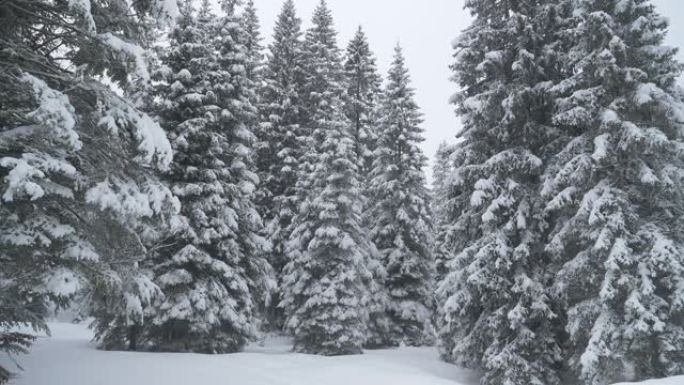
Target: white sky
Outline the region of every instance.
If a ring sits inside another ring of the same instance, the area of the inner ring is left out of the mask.
[[[448,80],[451,74],[448,67],[452,60],[451,42],[469,24],[470,15],[463,7],[464,0],[327,0],[335,21],[340,48],[344,50],[359,25],[363,26],[378,61],[379,68],[384,76],[391,61],[394,46],[399,41],[403,47],[407,62],[417,94],[417,101],[424,114],[425,141],[421,147],[431,160],[440,142],[445,140],[452,141],[460,128],[460,120],[454,113],[453,106],[447,102],[456,89],[456,85]],[[667,44],[684,47],[684,22],[677,22],[677,17],[684,17],[684,0],[654,0],[660,12],[672,22]],[[261,20],[261,31],[266,43],[270,41],[274,24],[283,0],[254,0]],[[313,11],[320,0],[295,0],[298,15],[303,21],[303,29],[308,28]],[[684,55],[680,52],[680,56],[684,61]],[[431,172],[431,164],[427,172]]]

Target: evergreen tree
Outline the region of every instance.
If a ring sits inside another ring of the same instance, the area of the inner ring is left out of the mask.
[[[441,350],[444,359],[483,370],[482,384],[543,384],[550,385],[559,383],[560,346],[557,337],[558,314],[547,288],[549,258],[543,251],[546,229],[539,191],[545,163],[556,143],[558,132],[552,128],[550,119],[553,103],[550,89],[561,75],[557,70],[563,48],[557,44],[556,32],[562,28],[556,2],[470,0],[465,4],[474,16],[473,23],[454,44],[455,50],[454,79],[462,90],[453,98],[465,126],[460,136],[463,140],[452,156],[455,167],[449,182],[449,210],[455,216],[449,227],[449,250],[454,256],[448,265],[449,273],[439,286],[437,296],[441,303],[439,321]]]
[[[366,36],[360,26],[355,35],[348,45],[344,65],[344,69],[346,77],[345,113],[352,126],[353,138],[355,142],[355,150],[358,159],[360,176],[365,184],[372,168],[373,158],[373,153],[377,139],[377,122],[376,111],[381,92],[381,77],[378,73],[374,56],[370,49]]]
[[[304,86],[302,90],[303,122],[302,144],[305,150],[298,164],[298,179],[296,189],[300,202],[319,193],[313,189],[317,181],[313,176],[318,157],[322,150],[321,146],[325,141],[328,126],[336,124],[348,124],[342,110],[345,81],[341,58],[341,54],[337,44],[337,34],[334,29],[332,16],[325,0],[321,0],[312,17],[312,27],[306,31],[303,54],[304,64]]]
[[[265,136],[261,133],[263,116],[261,114],[261,101],[264,85],[263,73],[264,57],[259,21],[256,8],[253,0],[249,0],[242,12],[240,19],[244,33],[243,41],[246,51],[246,74],[254,87],[251,103],[257,110],[257,114],[254,123],[255,125],[253,130],[256,137],[254,145],[254,159],[257,169],[257,174],[261,177],[262,172],[261,159],[268,159],[270,149],[267,142],[261,140]],[[271,197],[265,183],[260,183],[255,193],[256,197],[255,202],[261,216],[264,218],[269,214],[266,208]],[[264,181],[265,178],[259,181]]]
[[[243,43],[247,53],[247,63],[246,72],[247,76],[259,90],[262,80],[261,75],[264,56],[263,51],[262,40],[260,32],[260,24],[255,5],[253,0],[248,1],[242,13],[241,18],[242,28],[245,34]],[[252,103],[256,106],[257,102]]]
[[[288,238],[292,219],[298,210],[298,200],[296,195],[297,171],[299,162],[305,148],[302,143],[305,134],[303,128],[304,117],[303,98],[304,81],[303,58],[301,35],[301,20],[297,17],[293,0],[286,0],[276,22],[273,38],[263,73],[264,85],[261,94],[260,112],[262,123],[258,132],[257,164],[262,184],[259,204],[266,226],[267,237],[272,246],[269,260],[279,278],[287,260],[285,254],[285,244]],[[285,317],[277,306],[281,294],[278,289],[274,295],[268,318],[271,327],[281,330]]]
[[[568,55],[563,69],[566,78],[552,90],[557,99],[552,121],[563,134],[562,144],[547,171],[542,193],[553,229],[546,250],[560,266],[553,286],[566,312],[565,330],[568,334],[566,355],[570,368],[582,383],[595,385],[665,376],[684,373],[681,353],[684,349],[684,264],[681,226],[682,204],[682,129],[684,125],[684,105],[678,95],[675,83],[683,68],[675,59],[676,50],[662,45],[668,24],[655,11],[651,2],[642,0],[608,1],[580,1],[565,36]]]
[[[427,160],[418,146],[424,140],[421,135],[423,131],[419,126],[422,122],[420,111],[414,100],[414,91],[410,86],[410,79],[401,49],[397,46],[380,107],[380,129],[372,172],[371,191],[374,200],[371,210],[371,236],[380,253],[387,273],[386,284],[389,294],[390,340],[395,344],[421,345],[431,340],[431,313],[432,283],[431,225],[429,209],[429,193],[425,185],[426,181],[422,170]]]
[[[168,134],[176,154],[168,178],[174,193],[181,201],[187,225],[175,234],[173,241],[158,252],[158,262],[154,268],[156,282],[165,294],[163,300],[156,302],[155,314],[145,333],[151,349],[169,351],[190,351],[210,353],[238,351],[256,333],[255,306],[266,273],[262,264],[263,242],[258,235],[260,219],[249,199],[259,181],[250,170],[250,146],[252,135],[248,128],[255,110],[250,104],[249,83],[245,73],[245,50],[240,39],[241,27],[233,13],[233,4],[224,4],[225,18],[214,18],[205,0],[197,16],[187,1],[176,26],[170,34],[170,49],[164,60],[168,70],[159,90],[160,97],[158,115]]]
[[[361,199],[353,143],[342,109],[342,67],[330,13],[323,0],[314,13],[313,26],[306,34],[307,86],[308,127],[312,130],[312,145],[300,170],[301,176],[298,183],[299,193],[303,200],[293,221],[293,228],[287,248],[289,262],[284,269],[282,306],[287,314],[287,328],[294,334],[296,351],[329,355],[360,353],[366,338],[366,324],[368,320],[369,287],[373,277],[367,263],[372,258],[373,247],[360,225]]]
[[[282,305],[288,317],[286,326],[295,336],[295,351],[328,355],[361,353],[361,347],[366,341],[366,328],[370,295],[368,287],[373,278],[372,272],[368,269],[368,260],[373,257],[373,247],[360,225],[360,194],[354,161],[353,142],[343,127],[328,128],[329,132],[313,175],[323,180],[317,188],[320,192],[302,205],[296,218],[288,250],[291,261],[284,269]]]
[[[230,144],[227,152],[230,177],[227,190],[231,209],[235,213],[238,226],[234,239],[236,243],[230,246],[231,254],[238,257],[241,268],[246,276],[253,303],[258,306],[257,310],[261,313],[276,285],[273,270],[265,257],[270,253],[271,245],[264,237],[264,225],[255,203],[255,192],[260,183],[255,162],[255,147],[257,140],[255,133],[258,129],[258,108],[253,103],[257,98],[258,87],[249,75],[249,66],[255,63],[249,56],[250,48],[255,56],[257,50],[246,45],[253,34],[246,34],[239,22],[239,17],[230,5],[231,0],[225,0],[223,5],[225,14],[219,21],[217,52],[219,56],[218,64],[220,83],[216,93],[220,101],[223,132]]]
[[[379,99],[381,95],[381,78],[377,71],[374,55],[371,51],[365,34],[360,26],[353,39],[349,42],[344,62],[344,69],[346,88],[344,96],[344,107],[345,115],[350,124],[363,200],[362,227],[368,228],[370,220],[370,196],[369,185],[375,147],[377,139],[377,119],[376,115]],[[369,266],[375,279],[371,283],[371,302],[369,306],[370,317],[366,346],[376,348],[390,345],[389,320],[387,313],[387,308],[389,299],[384,281],[386,274],[382,261],[378,258],[369,262]]]
[[[441,142],[435,156],[432,177],[433,181],[432,188],[432,202],[431,206],[435,231],[435,237],[433,251],[435,262],[435,267],[436,281],[439,282],[445,277],[448,271],[447,265],[449,258],[448,234],[450,233],[450,223],[455,222],[457,218],[449,211],[450,207],[449,197],[450,199],[449,179],[453,171],[453,165],[451,161],[451,156],[455,150],[456,146]]]
[[[109,8],[100,1],[57,2],[20,0],[3,4],[0,16],[0,80],[3,86],[0,90],[0,286],[0,350],[11,354],[23,351],[32,339],[30,335],[12,332],[18,327],[46,330],[45,316],[50,306],[65,307],[83,289],[91,290],[107,282],[135,281],[142,286],[149,281],[136,273],[136,266],[146,260],[150,240],[155,238],[160,222],[177,211],[177,203],[169,190],[158,181],[155,174],[167,168],[172,158],[171,148],[162,131],[150,118],[93,78],[107,70],[119,86],[126,88],[130,81],[146,82],[146,67],[139,43],[145,28],[131,14],[145,15],[153,10],[164,10],[159,2],[131,5],[124,1],[113,1]],[[137,305],[142,300],[132,292],[126,299],[131,320],[138,319]],[[0,367],[0,383],[7,380],[10,371]]]

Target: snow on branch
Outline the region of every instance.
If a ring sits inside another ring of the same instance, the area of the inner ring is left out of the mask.
[[[0,160],[0,167],[7,168],[11,168],[11,170],[5,178],[8,187],[2,197],[5,202],[10,202],[14,201],[16,195],[23,196],[27,196],[32,202],[42,197],[45,193],[41,186],[33,180],[36,178],[42,178],[45,176],[43,172],[31,165],[23,159],[9,158],[4,158]]]
[[[177,213],[180,209],[180,204],[177,199],[172,194],[169,189],[160,184],[148,183],[141,186],[134,182],[113,177],[109,177],[104,181],[97,184],[86,192],[86,202],[94,205],[103,211],[110,210],[125,217],[136,218],[150,217],[163,212],[164,208],[167,204],[173,206],[173,210]]]
[[[115,51],[119,52],[133,59],[135,64],[136,69],[135,74],[144,81],[148,81],[150,78],[145,57],[145,50],[141,47],[135,44],[125,41],[109,32],[99,35],[100,40],[109,47]]]
[[[91,0],[69,0],[69,8],[74,12],[78,14],[83,20],[85,27],[88,32],[93,34],[96,33],[96,25],[93,16],[91,12]]]
[[[52,173],[56,173],[64,177],[71,179],[75,179],[78,174],[77,170],[70,164],[62,160],[43,154],[34,154],[26,153],[20,158],[7,157],[0,159],[0,167],[10,169],[7,175],[4,179],[7,187],[2,197],[5,202],[11,202],[17,199],[27,198],[32,201],[39,199],[48,194],[54,194],[68,198],[72,197],[72,191],[51,181],[46,176]]]
[[[77,133],[74,129],[76,125],[75,110],[71,104],[67,96],[60,92],[49,87],[44,81],[33,76],[27,73],[23,73],[19,78],[20,82],[28,83],[31,87],[35,98],[39,105],[38,109],[26,115],[35,122],[54,130],[59,138],[64,139],[69,146],[76,150],[80,150],[82,144]]]
[[[140,154],[136,159],[143,164],[154,166],[162,170],[166,170],[169,166],[172,160],[173,155],[171,145],[168,140],[164,131],[151,117],[139,111],[122,99],[114,98],[107,101],[107,105],[102,112],[103,117],[99,123],[107,128],[112,134],[116,135],[123,129],[130,129],[134,138],[138,143],[138,149]]]

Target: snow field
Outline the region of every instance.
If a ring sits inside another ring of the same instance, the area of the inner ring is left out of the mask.
[[[289,340],[281,337],[269,338],[262,344],[250,346],[241,353],[222,355],[210,355],[167,353],[114,352],[97,350],[91,342],[92,332],[84,325],[54,323],[50,325],[53,337],[40,337],[31,350],[30,354],[18,357],[18,362],[25,369],[9,384],[14,385],[352,385],[477,385],[478,379],[474,373],[440,361],[435,348],[404,348],[366,351],[364,355],[328,357],[291,353]]]

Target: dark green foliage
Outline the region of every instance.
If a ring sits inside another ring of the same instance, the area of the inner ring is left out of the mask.
[[[241,349],[247,341],[255,337],[258,326],[256,315],[270,289],[270,269],[263,258],[268,246],[260,235],[262,223],[251,199],[258,183],[251,159],[255,116],[253,84],[247,75],[248,60],[244,43],[246,36],[230,2],[224,4],[225,17],[213,17],[205,1],[197,16],[189,5],[182,9],[182,15],[170,36],[170,51],[161,60],[167,68],[157,91],[159,98],[154,108],[177,153],[167,179],[175,195],[180,199],[185,222],[179,226],[170,243],[158,251],[153,269],[155,282],[164,293],[164,297],[154,303],[150,324],[145,326],[143,334],[151,349],[167,351],[189,351],[209,353],[233,352]]]
[[[93,291],[105,281],[125,282],[129,270],[146,259],[147,248],[168,216],[172,216],[177,208],[170,192],[157,180],[155,173],[166,168],[171,160],[171,149],[159,127],[131,104],[91,77],[106,70],[122,88],[128,88],[128,80],[145,80],[146,71],[138,56],[138,43],[147,30],[131,14],[137,12],[142,18],[159,4],[148,2],[149,8],[132,7],[127,1],[91,1],[91,9],[66,2],[31,1],[3,2],[0,20],[4,30],[0,37],[0,125],[0,255],[0,334],[5,342],[2,347],[12,353],[20,352],[31,339],[8,331],[18,327],[46,330],[45,318],[49,308],[63,308],[84,289]]]
[[[379,108],[378,134],[370,183],[371,209],[370,229],[373,242],[379,250],[386,273],[385,285],[389,296],[387,307],[390,323],[390,340],[393,345],[403,344],[417,346],[432,342],[431,312],[433,287],[432,227],[429,204],[429,193],[425,184],[425,176],[422,170],[427,160],[418,145],[422,141],[421,114],[415,100],[415,92],[410,85],[410,79],[401,49],[397,46]]]
[[[304,84],[304,62],[301,37],[301,20],[297,17],[293,0],[286,0],[277,20],[263,73],[263,87],[261,91],[259,108],[262,122],[258,131],[257,156],[256,161],[261,183],[258,204],[264,220],[267,237],[272,246],[269,261],[276,273],[280,283],[281,272],[287,261],[285,244],[290,235],[292,219],[298,211],[298,200],[295,189],[298,179],[298,166],[305,149],[304,141],[306,134],[304,127],[305,112],[303,106]],[[284,322],[284,316],[277,306],[281,296],[281,290],[277,289],[269,307],[268,322],[270,328],[281,330]]]
[[[307,151],[298,165],[297,197],[302,201],[292,222],[292,228],[286,248],[288,261],[283,274],[283,293],[280,305],[287,316],[286,328],[294,335],[296,351],[328,355],[351,354],[361,353],[361,347],[365,342],[373,272],[369,269],[370,261],[375,259],[375,250],[361,227],[361,194],[355,154],[348,123],[342,111],[344,90],[342,66],[331,14],[323,0],[314,13],[312,27],[306,32],[305,55],[305,127],[310,132]]]

